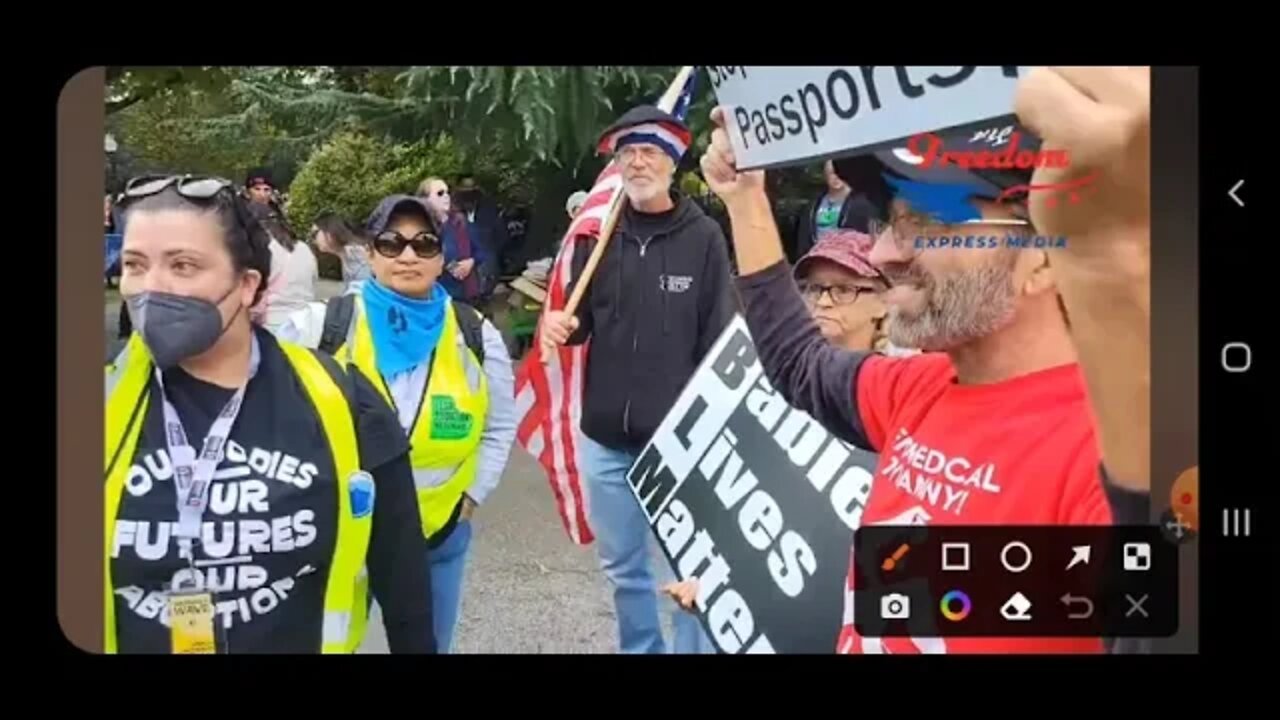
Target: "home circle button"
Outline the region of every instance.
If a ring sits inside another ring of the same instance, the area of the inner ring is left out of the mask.
[[[1033,555],[1029,546],[1019,541],[1013,541],[1006,544],[1001,552],[1001,563],[1006,570],[1012,573],[1020,573],[1026,570],[1031,564]]]
[[[1251,349],[1248,344],[1241,342],[1229,342],[1224,345],[1221,354],[1221,364],[1225,371],[1232,373],[1245,373],[1251,368]]]

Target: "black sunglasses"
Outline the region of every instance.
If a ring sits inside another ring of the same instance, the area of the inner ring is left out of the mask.
[[[423,231],[410,238],[406,238],[396,231],[386,231],[376,236],[373,243],[374,250],[384,257],[391,259],[398,258],[406,247],[411,247],[416,255],[420,258],[431,258],[440,254],[442,250],[441,241],[436,235]]]
[[[173,186],[180,195],[189,199],[208,200],[225,191],[234,192],[232,182],[223,178],[185,174],[186,175],[158,175],[140,176],[129,181],[123,193],[124,199],[138,199],[155,195]]]

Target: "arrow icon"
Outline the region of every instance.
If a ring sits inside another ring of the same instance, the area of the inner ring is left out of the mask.
[[[1076,597],[1067,593],[1060,598],[1060,602],[1066,607],[1068,614],[1068,619],[1087,619],[1091,617],[1094,611],[1094,606],[1091,600],[1086,597]],[[1079,605],[1084,607],[1081,610],[1072,612],[1072,605]]]
[[[1237,194],[1244,183],[1244,179],[1240,179],[1228,192],[1228,195],[1241,207],[1245,207],[1244,203]]]
[[[1073,555],[1071,560],[1065,570],[1069,570],[1078,564],[1088,564],[1091,552],[1091,546],[1085,545],[1083,546],[1073,546]]]

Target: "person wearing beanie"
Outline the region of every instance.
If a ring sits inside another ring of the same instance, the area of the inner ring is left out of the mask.
[[[614,157],[621,171],[627,201],[610,242],[574,316],[555,310],[543,316],[544,353],[561,344],[577,345],[590,338],[583,397],[579,459],[588,501],[588,516],[604,572],[613,587],[620,647],[623,653],[665,653],[667,646],[660,629],[657,579],[649,547],[654,540],[643,510],[627,483],[626,474],[707,353],[739,308],[732,284],[726,241],[719,226],[690,200],[672,187],[676,166],[691,144],[691,132],[681,120],[651,105],[633,108],[602,133],[597,149]],[[672,649],[679,654],[714,651],[695,616],[676,611]],[[577,242],[573,276],[578,278],[597,240]],[[672,575],[664,560],[655,568],[665,577]]]

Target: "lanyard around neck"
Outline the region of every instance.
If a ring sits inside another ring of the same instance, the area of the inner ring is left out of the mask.
[[[260,361],[260,351],[257,336],[252,336],[249,376],[223,408],[213,423],[203,442],[198,458],[188,439],[180,418],[165,394],[163,376],[157,367],[156,374],[164,412],[165,438],[174,473],[175,491],[179,520],[176,533],[182,553],[190,560],[194,559],[191,550],[193,540],[200,536],[202,517],[208,504],[210,484],[215,470],[225,455],[226,442],[239,413],[248,382],[256,375]]]

